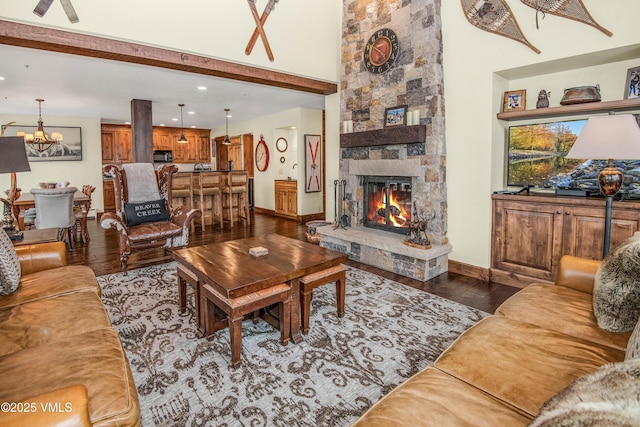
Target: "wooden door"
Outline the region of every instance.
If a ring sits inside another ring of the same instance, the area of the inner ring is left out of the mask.
[[[117,162],[122,163],[130,163],[132,160],[132,151],[131,130],[119,130],[115,132],[116,144],[115,143],[116,150]]]
[[[244,160],[244,168],[247,172],[249,177],[254,177],[254,153],[253,138],[253,134],[247,134],[242,136],[242,140]]]
[[[116,208],[115,203],[115,194],[113,181],[109,179],[110,180],[103,180],[103,194],[104,212],[115,212]]]
[[[197,136],[197,162],[204,163],[211,163],[211,151],[209,135],[206,135],[201,135]]]
[[[555,279],[557,268],[556,262],[562,249],[563,210],[560,206],[540,204],[503,201],[495,201],[494,206],[494,229],[492,257],[492,268],[518,273],[551,281]]]
[[[112,163],[116,162],[115,139],[113,132],[107,132],[103,131],[101,135],[102,157],[102,163],[105,164]]]

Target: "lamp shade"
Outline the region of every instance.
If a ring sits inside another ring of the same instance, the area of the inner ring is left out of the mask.
[[[9,173],[30,171],[30,166],[27,155],[24,137],[14,136],[10,137],[0,137],[0,152],[2,152],[2,156],[0,156],[0,173]]]
[[[640,128],[634,116],[630,114],[613,114],[605,116],[594,116],[590,117],[566,157],[577,159],[640,159]]]

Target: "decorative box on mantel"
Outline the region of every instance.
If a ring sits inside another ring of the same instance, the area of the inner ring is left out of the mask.
[[[340,147],[345,148],[405,144],[422,143],[426,142],[426,125],[414,125],[410,126],[400,126],[359,132],[340,134]]]

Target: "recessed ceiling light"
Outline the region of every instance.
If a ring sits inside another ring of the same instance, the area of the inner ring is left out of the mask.
[[[129,125],[132,123],[129,121],[125,121],[124,124]]]
[[[173,118],[170,120],[174,121],[178,121],[178,118]]]
[[[291,126],[291,129],[294,130],[296,129],[296,126]]]
[[[164,123],[161,123],[159,126],[163,127],[166,126]]]
[[[189,111],[188,113],[189,115],[193,115],[196,113],[193,111]]]
[[[196,126],[194,125],[192,125],[191,128],[196,128]]]
[[[197,89],[203,91],[207,90],[207,87],[203,86],[198,86]]]
[[[5,80],[5,78],[1,76],[0,75],[0,80]]]

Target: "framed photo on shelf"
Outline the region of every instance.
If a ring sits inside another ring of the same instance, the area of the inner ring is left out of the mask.
[[[25,143],[28,159],[31,162],[56,161],[82,161],[82,142],[81,127],[45,126],[45,131],[49,136],[56,132],[61,134],[63,139],[58,143],[52,145],[42,152],[38,152],[35,148]],[[18,132],[22,132],[33,135],[37,129],[37,126],[23,125],[12,125],[6,128],[5,136],[16,136]]]
[[[524,110],[526,105],[526,90],[522,90],[508,91],[504,93],[503,106],[503,111],[509,111]]]
[[[305,192],[321,192],[322,172],[322,152],[321,135],[312,135],[304,134],[305,156]]]
[[[625,89],[624,98],[622,99],[631,99],[640,98],[640,66],[628,69],[627,73]]]
[[[407,120],[407,105],[403,105],[385,109],[384,123],[384,127],[399,126],[406,126]]]

